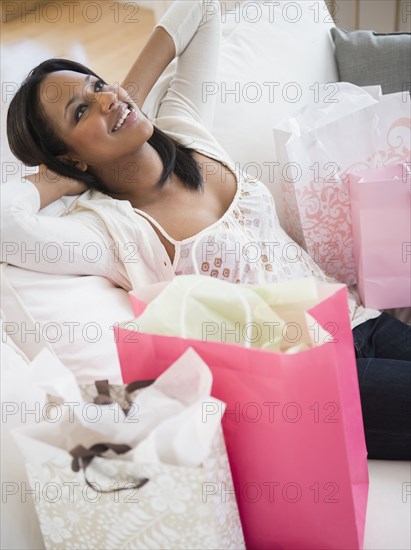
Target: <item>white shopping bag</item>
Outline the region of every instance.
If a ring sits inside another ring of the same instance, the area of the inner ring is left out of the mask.
[[[44,421],[17,429],[12,433],[25,458],[27,471],[46,548],[118,549],[127,548],[244,548],[244,540],[223,436],[220,423],[225,404],[211,396],[212,373],[194,350],[189,349],[153,383],[135,394],[126,407],[119,400],[103,404],[100,398],[90,403],[90,387],[80,389],[66,378],[65,388],[59,382],[64,374],[62,365],[39,380],[39,385],[47,389],[51,406]],[[114,451],[104,452],[88,461],[86,453],[75,455],[80,445],[89,453],[98,444],[114,445]],[[203,415],[203,409],[210,404],[221,409],[221,415]],[[119,451],[115,444],[129,446]]]
[[[409,94],[400,93],[381,95],[381,87],[361,88],[352,84],[342,82],[334,95],[300,109],[294,117],[280,122],[273,130],[280,164],[279,197],[280,205],[279,209],[280,222],[291,237],[304,247],[327,274],[350,286],[356,282],[351,225],[350,200],[348,174],[402,162],[409,162],[411,137],[410,126],[410,101]]]

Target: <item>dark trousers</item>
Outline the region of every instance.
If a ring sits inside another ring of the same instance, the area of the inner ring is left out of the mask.
[[[370,320],[353,329],[353,333],[365,434],[368,458],[373,459],[411,460],[411,327],[384,312],[379,317]]]

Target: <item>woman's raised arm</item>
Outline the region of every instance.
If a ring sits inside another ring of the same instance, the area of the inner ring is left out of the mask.
[[[189,108],[189,116],[203,118],[203,122],[207,122],[209,108],[211,101],[207,103],[203,98],[203,82],[215,79],[220,41],[221,27],[220,5],[219,0],[176,0],[164,14],[154,28],[153,33],[124,80],[121,84],[141,109],[147,96],[165,69],[176,56],[179,58],[173,84],[176,94],[183,99]],[[172,94],[168,94],[166,102],[167,106],[162,114],[187,115],[187,112],[180,112],[181,102],[174,106]],[[175,108],[176,112],[171,112]]]
[[[176,68],[165,96],[162,100],[156,118],[160,128],[179,132],[178,123],[179,118],[188,119],[208,129],[212,127],[216,94],[211,92],[215,89],[220,52],[221,36],[222,32],[221,9],[220,0],[182,0],[174,3],[159,21],[158,25],[163,26],[173,39],[176,47],[177,57]]]
[[[167,32],[161,27],[156,27],[154,31],[140,54],[137,58],[121,85],[126,90],[133,101],[141,108],[148,94],[164,70],[175,57],[176,52],[173,40]]]

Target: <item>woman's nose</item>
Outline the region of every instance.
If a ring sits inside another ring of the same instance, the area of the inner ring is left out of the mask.
[[[95,92],[90,90],[88,93],[88,100],[92,102],[97,104],[104,114],[105,113],[109,112],[112,106],[116,104],[117,100],[117,96],[112,90],[106,91],[101,91]]]
[[[112,92],[100,92],[99,97],[100,107],[103,113],[106,113],[110,111],[112,107],[116,104],[117,100],[116,95]]]

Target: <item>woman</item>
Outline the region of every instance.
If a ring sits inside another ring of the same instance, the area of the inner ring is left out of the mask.
[[[58,262],[42,254],[39,261],[15,258],[9,263],[36,270],[70,274],[91,274],[104,276],[128,290],[134,286],[172,279],[175,275],[199,272],[235,283],[265,283],[315,275],[320,280],[331,281],[305,252],[288,237],[279,225],[272,196],[262,183],[251,179],[234,165],[229,156],[210,134],[214,103],[202,93],[205,84],[215,81],[221,32],[221,20],[217,2],[209,0],[188,3],[176,1],[156,26],[150,39],[119,88],[110,86],[84,65],[61,59],[46,60],[31,72],[13,99],[8,112],[7,129],[11,150],[24,163],[31,166],[43,165],[39,177],[28,176],[26,181],[14,185],[3,209],[3,225],[16,242],[26,243],[29,250],[49,244],[50,237],[59,248]],[[369,458],[411,459],[411,435],[406,416],[411,376],[411,329],[387,314],[364,308],[351,295],[349,300]],[[172,82],[159,107],[156,119],[150,121],[140,109],[154,84],[176,55],[178,59]],[[39,210],[65,195],[83,194],[58,222],[37,215]],[[90,256],[90,244],[96,253]]]

